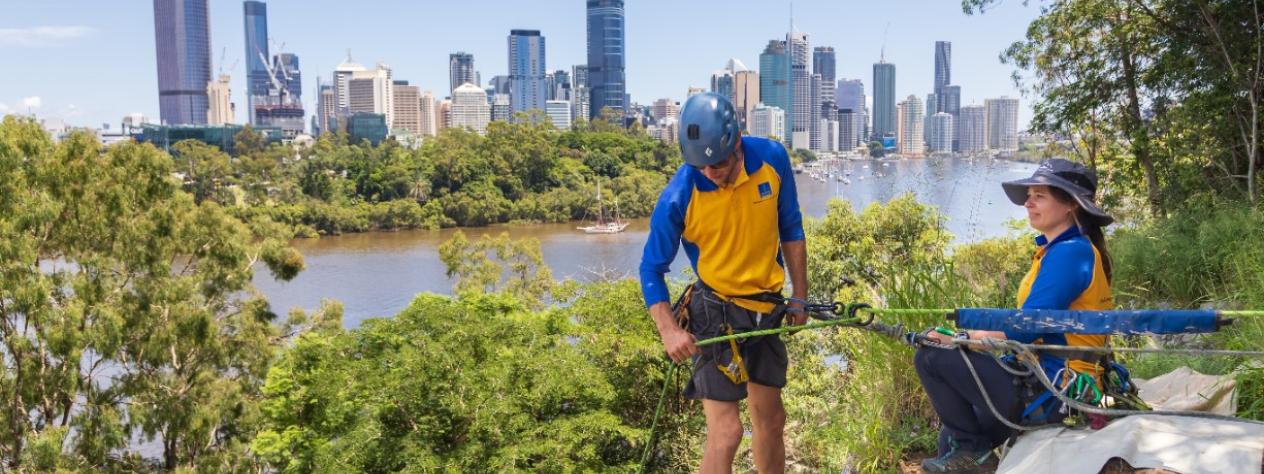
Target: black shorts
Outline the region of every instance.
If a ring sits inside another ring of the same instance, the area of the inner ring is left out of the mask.
[[[784,314],[784,306],[780,306],[770,314],[761,314],[721,300],[702,285],[695,285],[689,306],[690,312],[688,330],[699,340],[726,335],[726,324],[732,327],[733,333],[780,327]],[[693,374],[685,390],[685,396],[690,399],[705,399],[721,401],[737,401],[747,398],[747,388],[745,383],[735,384],[719,369],[717,361],[727,364],[732,360],[732,346],[727,341],[700,347],[701,355],[693,357]],[[745,363],[750,381],[766,386],[781,388],[785,386],[788,361],[785,345],[778,335],[767,335],[738,340],[739,351]]]

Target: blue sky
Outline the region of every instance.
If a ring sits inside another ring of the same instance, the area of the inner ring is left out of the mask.
[[[401,0],[269,0],[269,35],[301,58],[305,103],[313,110],[316,75],[324,77],[350,52],[357,62],[370,66],[380,60],[392,66],[394,76],[445,96],[449,52],[471,52],[484,81],[507,70],[506,37],[510,29],[539,29],[546,38],[548,69],[565,69],[586,61],[584,0],[405,1]],[[158,115],[152,2],[147,0],[4,0],[4,14],[0,21],[0,58],[7,73],[0,75],[0,114],[16,112],[63,118],[68,124],[97,126],[106,121],[116,128],[124,114],[139,112],[156,119]],[[834,46],[839,78],[861,78],[872,97],[872,65],[879,57],[887,24],[886,60],[897,65],[897,96],[915,94],[924,99],[933,82],[933,42],[944,39],[953,42],[952,82],[962,86],[962,106],[1002,95],[1021,96],[1010,78],[1014,68],[999,61],[999,53],[1023,35],[1029,22],[1039,14],[1039,2],[1004,1],[983,15],[966,16],[957,0],[887,1],[797,0],[794,4],[795,28],[808,34],[812,46]],[[708,86],[710,74],[732,57],[757,70],[759,54],[770,38],[783,38],[790,25],[789,1],[627,0],[627,82],[634,102],[647,104],[662,96],[682,100],[690,86]],[[245,121],[243,20],[240,0],[210,0],[213,67],[231,74],[238,121]],[[1031,117],[1029,98],[1021,98],[1020,129]]]

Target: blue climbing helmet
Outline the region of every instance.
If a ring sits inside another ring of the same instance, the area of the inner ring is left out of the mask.
[[[699,168],[719,163],[727,159],[736,148],[740,133],[740,126],[735,109],[731,102],[722,95],[708,92],[694,95],[687,100],[680,114],[678,137],[684,160],[687,164]]]

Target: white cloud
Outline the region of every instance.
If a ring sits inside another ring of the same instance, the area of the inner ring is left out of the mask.
[[[22,103],[24,108],[29,109],[34,109],[42,107],[42,99],[38,96],[31,96],[29,97],[24,97]]]
[[[7,104],[1,103],[0,104],[0,115],[6,114],[7,113],[11,110]]]
[[[94,33],[96,29],[86,26],[40,26],[42,27],[19,28],[0,28],[0,45],[31,46],[36,46],[83,37]]]

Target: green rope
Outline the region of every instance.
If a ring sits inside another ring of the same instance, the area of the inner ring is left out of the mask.
[[[955,309],[930,308],[895,309],[893,308],[876,308],[862,307],[857,310],[879,316],[902,316],[951,314],[955,312]]]
[[[653,438],[669,387],[673,384],[675,375],[679,364],[670,363],[659,398],[647,440],[647,446],[644,448],[640,463],[641,468],[639,472],[644,472],[644,467],[647,465],[649,456],[651,452],[650,445],[653,440]]]
[[[1245,317],[1264,317],[1264,310],[1224,310],[1216,312],[1222,316]]]
[[[861,318],[841,318],[832,320],[815,322],[802,325],[789,325],[778,328],[751,331],[699,340],[695,342],[695,346],[702,347],[731,340],[738,339],[795,332],[808,329],[816,329],[861,322]],[[644,472],[652,449],[654,437],[658,421],[662,413],[664,402],[668,392],[668,387],[672,384],[676,371],[680,364],[671,363],[662,388],[650,429],[641,458],[641,462],[638,472]]]

